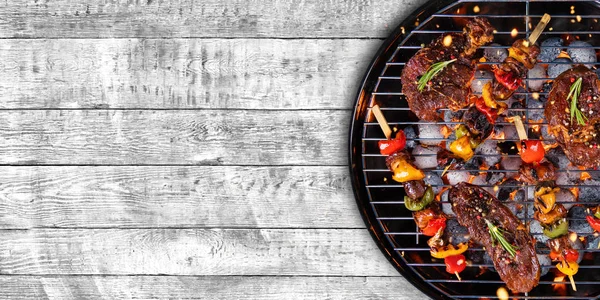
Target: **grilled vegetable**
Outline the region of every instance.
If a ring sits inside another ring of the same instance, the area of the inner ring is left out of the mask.
[[[404,183],[404,188],[405,192],[408,197],[413,199],[417,199],[421,198],[425,194],[426,188],[425,184],[423,180],[415,180],[413,181],[409,181]]]
[[[384,155],[390,155],[398,151],[399,151],[403,150],[406,144],[406,137],[404,133],[405,132],[401,130],[396,133],[396,135],[394,139],[382,140],[378,142],[379,149],[381,154]]]
[[[568,233],[568,222],[567,220],[563,218],[550,226],[544,227],[543,232],[544,234],[550,238],[555,238],[559,237]]]
[[[426,207],[432,202],[434,198],[434,194],[433,190],[430,185],[420,199],[414,199],[407,196],[404,197],[405,206],[408,210],[413,211],[418,211],[422,210]]]
[[[446,271],[449,273],[453,274],[457,274],[463,271],[466,267],[466,260],[464,255],[460,254],[457,255],[449,256],[444,259],[444,261],[446,265]]]
[[[600,232],[600,219],[599,219],[594,216],[588,215],[586,218],[592,229],[598,232]]]
[[[446,220],[445,216],[440,218],[432,219],[427,223],[426,227],[422,228],[422,233],[427,236],[434,236],[438,230],[445,228],[446,224]]]
[[[462,136],[462,137],[458,139],[451,143],[450,148],[451,152],[453,153],[460,158],[466,161],[472,158],[474,154],[473,150],[471,147],[470,141],[470,137],[468,136]]]
[[[578,272],[579,266],[576,262],[568,262],[563,260],[556,265],[559,271],[566,275],[571,276],[575,275]]]
[[[482,97],[478,97],[475,102],[475,105],[478,110],[483,114],[484,114],[489,122],[489,123],[494,124],[498,116],[498,111],[495,109],[491,107],[487,106],[486,102],[485,101]]]
[[[450,244],[444,247],[438,248],[431,248],[430,251],[431,256],[435,258],[439,258],[439,259],[464,253],[468,248],[468,245],[465,243],[461,243],[455,247],[454,245]]]
[[[392,179],[398,182],[402,183],[415,180],[422,180],[425,176],[423,172],[415,167],[410,163],[409,164],[410,155],[404,152],[405,151],[396,152],[386,158],[386,163],[388,167],[393,173]]]
[[[521,148],[520,153],[522,160],[526,163],[539,163],[543,159],[545,155],[545,150],[542,141],[538,140],[525,140],[521,142]]]

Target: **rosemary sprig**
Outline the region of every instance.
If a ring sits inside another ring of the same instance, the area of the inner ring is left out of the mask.
[[[578,124],[581,125],[585,125],[587,120],[587,119],[578,108],[577,105],[578,98],[581,92],[582,78],[578,78],[570,87],[570,91],[566,99],[568,102],[571,97],[570,108],[570,117],[571,126],[573,123],[573,117],[575,117]]]
[[[428,69],[420,78],[418,81],[418,91],[422,91],[430,80],[447,66],[457,60],[455,59],[451,59],[453,60],[439,62],[432,64]]]
[[[514,258],[516,254],[516,248],[505,239],[504,235],[503,230],[496,226],[492,224],[489,220],[485,219],[485,221],[488,227],[489,231],[490,234],[492,238],[492,242],[496,241],[497,242]]]

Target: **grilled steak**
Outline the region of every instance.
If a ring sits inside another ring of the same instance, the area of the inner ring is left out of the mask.
[[[523,293],[529,291],[538,284],[540,275],[540,267],[532,240],[525,226],[513,215],[511,211],[492,195],[477,186],[462,182],[452,188],[449,193],[449,200],[460,224],[467,227],[472,239],[484,246],[494,263],[495,267],[501,278],[513,292]],[[501,245],[492,239],[486,220],[501,229],[506,240],[517,250],[514,257]]]
[[[590,168],[600,166],[600,133],[600,94],[599,89],[600,81],[595,72],[581,65],[579,65],[562,73],[555,79],[545,109],[545,116],[548,122],[548,132],[555,136],[557,141],[563,148],[565,153],[569,160],[575,164]],[[577,122],[576,118],[571,119],[570,109],[572,98],[567,99],[572,85],[578,78],[582,78],[581,92],[577,100],[577,107],[586,119],[584,125]]]
[[[436,121],[439,116],[437,110],[441,108],[459,109],[469,104],[470,84],[474,76],[475,66],[472,56],[479,47],[493,40],[493,28],[485,18],[475,18],[467,24],[463,33],[448,33],[435,40],[426,47],[418,51],[407,63],[402,73],[402,91],[406,96],[409,107],[419,118],[428,121]],[[433,63],[448,61],[456,58],[456,61],[447,66],[432,79],[430,83],[421,92],[418,88],[418,80],[429,68]]]

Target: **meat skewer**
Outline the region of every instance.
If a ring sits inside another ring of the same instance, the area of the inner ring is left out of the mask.
[[[493,28],[487,19],[478,17],[469,21],[462,33],[451,33],[441,36],[432,42],[426,47],[419,50],[407,63],[401,75],[402,91],[405,95],[410,109],[421,119],[427,121],[436,121],[439,117],[437,110],[441,108],[449,108],[455,111],[469,104],[470,84],[474,76],[476,65],[473,56],[479,47],[488,43],[493,39]]]

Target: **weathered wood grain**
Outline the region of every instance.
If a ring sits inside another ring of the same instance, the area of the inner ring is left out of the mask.
[[[161,276],[84,276],[80,277],[52,276],[0,276],[0,298],[5,299],[111,299],[219,299],[227,300],[234,299],[300,299],[304,300],[315,299],[396,299],[400,300],[427,299],[420,292],[401,277],[289,277],[281,276],[273,277],[267,276],[253,277],[221,276],[183,277]]]
[[[258,39],[74,39],[45,39],[41,40],[7,39],[0,44],[0,108],[143,108],[147,109],[196,108],[291,109],[352,109],[358,84],[381,41],[376,40],[300,40]]]
[[[114,110],[57,110],[41,111],[0,111],[0,164],[50,164],[169,165],[176,164],[199,165],[347,165],[347,135],[351,111],[269,111],[209,110],[196,111]]]
[[[34,229],[25,231],[13,230],[3,231],[0,237],[0,274],[80,274],[147,275],[279,275],[360,276],[397,276],[397,272],[385,258],[373,241],[366,229],[154,229]]]
[[[125,166],[109,167],[53,167],[2,167],[0,174],[0,228],[73,227],[99,228],[132,227],[154,228],[165,227],[220,227],[277,228],[364,228],[351,191],[348,167],[189,167],[167,166],[129,167]]]
[[[218,0],[190,1],[166,0],[130,1],[104,0],[74,0],[37,1],[15,0],[0,2],[0,37],[56,38],[73,37],[81,38],[112,37],[316,37],[386,37],[391,29],[402,19],[424,2],[420,0],[356,0],[352,1],[338,0],[329,1],[311,0],[300,1],[256,0],[245,1],[233,0],[226,1]]]

